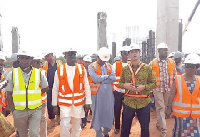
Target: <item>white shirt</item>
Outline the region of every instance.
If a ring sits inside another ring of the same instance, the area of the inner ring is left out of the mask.
[[[65,106],[60,106],[60,116],[61,118],[68,117],[81,118],[85,117],[85,112],[83,108],[83,105],[79,106],[75,106],[73,105],[69,107]],[[58,97],[59,85],[59,79],[56,70],[54,78],[54,82],[52,92],[52,104],[53,106],[57,106]],[[91,97],[91,92],[87,76],[87,72],[85,68],[84,69],[85,73],[84,77],[85,95],[85,104],[92,104]],[[69,66],[65,63],[66,70],[67,74],[68,82],[70,89],[74,90],[73,89],[73,81],[75,73],[75,66]]]
[[[114,90],[116,90],[118,92],[125,93],[125,89],[117,88],[114,84]],[[116,62],[112,65],[112,69],[116,76]],[[122,67],[128,66],[126,65],[129,63],[123,63],[122,61]]]

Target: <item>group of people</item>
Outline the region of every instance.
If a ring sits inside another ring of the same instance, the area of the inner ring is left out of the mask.
[[[172,112],[175,119],[175,125],[172,134],[173,137],[188,136],[200,136],[199,122],[200,114],[200,78],[194,74],[199,67],[200,61],[200,57],[194,53],[189,54],[185,59],[184,64],[182,62],[182,53],[177,51],[172,58],[168,58],[168,46],[164,43],[159,43],[157,49],[159,54],[158,58],[153,59],[149,64],[143,63],[140,59],[141,50],[139,45],[135,44],[128,46],[124,46],[120,49],[121,59],[117,59],[112,66],[109,62],[111,56],[109,50],[105,47],[100,48],[97,53],[97,60],[93,62],[91,57],[87,54],[83,59],[83,65],[76,62],[77,49],[69,48],[62,51],[67,63],[55,59],[52,52],[44,53],[45,64],[41,62],[43,57],[39,56],[34,56],[26,51],[20,51],[16,55],[15,65],[12,69],[6,76],[7,82],[1,90],[1,94],[0,110],[9,108],[13,115],[14,121],[14,126],[20,137],[47,137],[47,124],[46,113],[48,110],[48,118],[50,119],[49,128],[53,128],[57,122],[60,126],[60,137],[80,137],[81,131],[81,127],[84,128],[87,122],[88,111],[92,111],[92,118],[91,127],[96,131],[96,137],[109,137],[109,133],[112,128],[114,123],[114,133],[119,134],[123,137],[129,137],[133,118],[137,115],[141,128],[141,137],[149,137],[150,110],[152,94],[154,96],[157,119],[156,127],[160,130],[162,137],[166,137],[167,133],[166,118],[170,117]],[[0,53],[0,64],[1,78],[3,75],[3,64],[5,60]],[[1,107],[1,105],[7,102],[7,107]],[[119,121],[122,117],[122,123]]]

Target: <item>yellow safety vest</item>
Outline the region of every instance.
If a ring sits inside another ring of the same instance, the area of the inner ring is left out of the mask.
[[[13,69],[13,85],[14,83],[13,92],[13,100],[15,107],[16,110],[24,110],[25,108],[34,109],[42,105],[42,103],[41,90],[39,86],[40,84],[40,70],[35,68],[32,69],[32,71],[28,84],[28,86],[25,85],[25,82],[20,67]]]

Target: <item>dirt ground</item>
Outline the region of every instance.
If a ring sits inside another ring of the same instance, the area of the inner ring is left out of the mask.
[[[150,129],[150,137],[160,137],[160,132],[156,127],[156,115],[155,111],[153,112],[151,112]],[[137,119],[135,118],[134,117],[132,124],[131,132],[130,137],[140,137],[140,125]],[[95,137],[95,131],[92,129],[90,129],[90,124],[92,123],[88,123],[84,129],[83,129],[81,133],[81,137]],[[60,127],[58,124],[57,126],[51,129],[48,129],[48,137],[59,137]],[[170,118],[171,119],[167,119],[167,127],[168,131],[167,133],[167,137],[171,137],[171,133],[174,125],[174,119]],[[116,134],[112,131],[114,131],[114,125],[113,128],[110,133],[109,132],[110,137],[120,137],[120,134]],[[13,120],[12,115],[10,115],[6,118],[12,123],[13,123]],[[14,134],[10,137],[15,137],[15,134]],[[91,119],[91,116],[89,116],[89,119]],[[49,124],[49,121],[48,122]]]

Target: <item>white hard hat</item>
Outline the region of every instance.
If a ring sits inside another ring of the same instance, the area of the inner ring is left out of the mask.
[[[103,47],[99,49],[97,53],[97,54],[102,61],[108,61],[110,58],[110,53],[108,48],[104,47]]]
[[[5,61],[6,60],[4,55],[2,51],[0,51],[0,59]]]
[[[11,56],[11,61],[14,61],[12,62],[17,61],[17,53],[13,53]]]
[[[121,57],[120,56],[117,56],[114,58],[114,62],[117,61],[121,60]]]
[[[19,55],[23,55],[31,57],[34,57],[33,54],[32,54],[25,50],[21,50],[17,53],[17,57]]]
[[[129,50],[129,46],[122,46],[120,50],[121,51],[128,51]]]
[[[73,47],[66,47],[65,49],[64,47],[63,54],[67,52],[73,51],[77,52],[77,50]]]
[[[168,49],[168,47],[166,43],[163,42],[157,45],[157,49]]]
[[[83,59],[83,61],[92,62],[92,58],[88,55],[86,55]]]
[[[176,52],[172,52],[168,55],[168,59],[170,57],[174,57],[175,53]]]
[[[34,60],[41,60],[43,57],[40,55],[35,55],[34,58]]]
[[[187,56],[185,59],[184,63],[187,64],[200,64],[200,56],[195,53],[192,53],[188,55]]]
[[[128,51],[135,50],[133,49],[140,50],[141,50],[140,46],[137,44],[133,43],[128,47]]]
[[[182,57],[182,53],[179,51],[178,51],[174,54],[174,58],[181,58]]]

